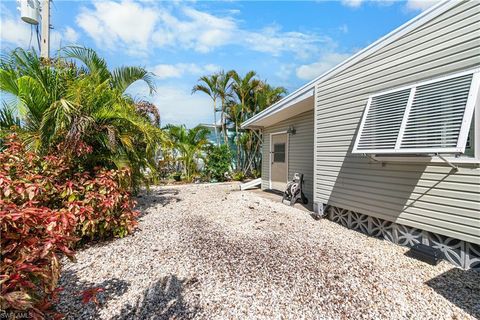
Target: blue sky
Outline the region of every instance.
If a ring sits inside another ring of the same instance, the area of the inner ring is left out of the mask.
[[[356,0],[307,2],[303,1],[198,1],[194,2],[174,1],[67,1],[55,0],[52,5],[52,53],[62,45],[79,44],[94,48],[106,59],[111,67],[122,65],[139,65],[145,67],[156,74],[157,92],[154,96],[148,96],[145,86],[140,83],[132,85],[129,92],[136,97],[148,99],[156,104],[162,116],[162,124],[173,123],[184,123],[190,127],[200,123],[211,123],[213,118],[210,100],[200,93],[191,95],[191,89],[199,76],[212,73],[221,69],[234,69],[241,73],[253,70],[273,85],[286,87],[290,92],[334,66],[420,13],[436,2],[435,0],[413,0],[403,1],[381,0],[372,1]],[[3,51],[17,46],[28,47],[30,43],[30,27],[21,21],[17,9],[18,3],[14,1],[1,1],[0,6],[0,46]]]

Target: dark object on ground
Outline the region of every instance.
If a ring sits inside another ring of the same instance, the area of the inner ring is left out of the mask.
[[[432,247],[427,245],[421,244],[415,244],[407,253],[406,255],[410,257],[415,258],[432,265],[436,265],[442,260],[444,256],[441,250]]]
[[[303,192],[303,188],[304,184],[303,175],[302,173],[295,173],[292,180],[288,183],[282,199],[282,204],[285,199],[290,201],[290,205],[293,206],[298,200],[302,200],[303,204],[308,204],[308,200],[305,196]]]

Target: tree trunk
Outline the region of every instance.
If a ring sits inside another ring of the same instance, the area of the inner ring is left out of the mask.
[[[238,125],[239,124],[235,123],[236,137],[236,144],[237,148],[236,157],[236,171],[239,171],[240,165],[240,147],[239,136]]]
[[[247,159],[249,159],[244,173],[246,174],[250,168],[253,172],[253,166],[257,157],[257,152],[260,142],[257,138],[257,144],[256,142],[255,147],[252,152]]]
[[[217,146],[219,146],[219,139],[217,127],[216,112],[216,99],[213,99],[214,113],[214,123],[215,137]]]
[[[221,120],[221,126],[223,134],[224,142],[227,146],[228,150],[229,149],[228,138],[225,120],[225,109],[224,111],[225,105],[225,100],[226,99],[222,98],[222,103]]]

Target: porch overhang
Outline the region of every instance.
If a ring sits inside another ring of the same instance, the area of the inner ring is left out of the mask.
[[[267,127],[279,122],[285,120],[294,116],[313,109],[314,107],[314,87],[311,85],[300,89],[285,97],[281,100],[253,117],[242,123],[240,128],[256,128]]]

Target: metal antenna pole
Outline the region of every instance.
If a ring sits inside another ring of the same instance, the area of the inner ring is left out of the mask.
[[[50,0],[43,0],[42,3],[41,14],[42,18],[41,23],[41,49],[40,56],[46,59],[49,59],[50,53]]]

